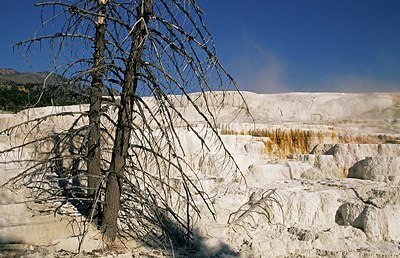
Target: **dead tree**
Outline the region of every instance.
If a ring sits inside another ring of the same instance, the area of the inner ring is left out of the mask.
[[[102,226],[107,242],[114,242],[117,235],[117,221],[120,208],[120,201],[124,178],[124,172],[128,155],[128,150],[130,146],[131,130],[131,126],[134,109],[134,101],[136,96],[136,92],[139,80],[139,73],[142,61],[143,50],[146,44],[148,33],[148,25],[152,11],[152,0],[143,0],[137,7],[137,23],[133,25],[132,31],[130,36],[132,41],[130,47],[128,59],[126,61],[120,106],[118,114],[118,119],[111,161],[109,171],[107,178],[107,184],[105,196],[105,202],[104,217]]]
[[[66,145],[70,141],[81,146],[75,149],[77,153],[63,152],[64,159],[74,155],[74,169],[70,172],[74,174],[75,186],[79,177],[81,192],[85,194],[86,207],[96,207],[95,199],[100,187],[102,179],[102,173],[107,167],[107,161],[102,158],[102,143],[106,142],[109,135],[102,133],[104,127],[101,120],[104,111],[109,107],[110,103],[104,105],[102,101],[103,95],[106,91],[107,75],[107,65],[106,60],[110,47],[106,39],[107,31],[105,14],[107,10],[108,0],[91,1],[87,0],[78,0],[76,1],[42,1],[35,5],[42,9],[41,26],[35,33],[35,37],[15,44],[14,48],[23,51],[28,54],[39,46],[40,50],[45,46],[50,46],[55,63],[62,63],[51,72],[58,73],[69,81],[61,87],[76,87],[78,90],[77,94],[83,94],[89,104],[89,109],[82,112],[70,128],[66,128],[66,137],[61,137],[61,145]],[[53,25],[61,20],[63,25],[58,31],[48,34],[46,29],[49,25]],[[27,121],[27,124],[35,123],[44,123],[40,118],[32,121]],[[93,214],[88,208],[84,215]],[[46,138],[39,141],[47,141]]]
[[[213,40],[203,21],[203,13],[195,0],[132,0],[128,1],[106,0],[79,0],[73,1],[51,1],[38,3],[45,11],[49,6],[58,11],[49,17],[50,22],[58,17],[65,17],[64,26],[55,34],[38,36],[16,45],[29,49],[35,43],[59,44],[60,48],[54,54],[66,53],[64,48],[69,44],[80,52],[73,52],[75,59],[60,67],[62,74],[70,78],[70,83],[90,83],[89,100],[90,105],[89,112],[84,112],[67,128],[58,133],[61,137],[50,137],[58,140],[54,147],[46,150],[45,158],[34,165],[41,164],[45,169],[27,169],[9,182],[22,182],[33,185],[27,179],[51,172],[46,164],[61,160],[79,160],[83,165],[78,166],[70,162],[57,162],[57,177],[63,177],[62,186],[67,187],[71,184],[87,194],[85,198],[92,201],[92,208],[99,202],[102,207],[101,227],[107,243],[112,244],[119,234],[136,238],[151,244],[182,244],[191,239],[193,222],[196,215],[200,213],[199,201],[205,204],[209,211],[214,214],[210,199],[200,184],[198,172],[188,162],[183,144],[180,139],[180,128],[190,131],[200,144],[203,153],[213,150],[223,153],[223,164],[230,164],[236,172],[237,168],[218,133],[215,111],[223,105],[226,90],[237,90],[232,78],[225,70],[218,60]],[[197,128],[179,107],[184,106],[193,110],[192,114],[201,118],[203,127]],[[79,166],[80,183],[73,184],[71,180],[77,173],[67,172]],[[71,141],[80,144],[77,152],[72,154],[66,146]],[[95,46],[92,55],[81,54],[80,47]],[[44,123],[45,117],[29,121],[35,128],[35,123]],[[48,192],[37,179],[35,189]],[[38,144],[49,139],[44,137],[28,143]],[[105,100],[100,96],[107,91],[109,95]],[[112,111],[113,107],[117,108],[116,117]],[[66,168],[66,174],[59,171]],[[59,183],[53,189],[61,188]],[[44,27],[49,21],[43,20]],[[244,112],[246,107],[243,101]]]
[[[92,79],[91,84],[91,91],[89,99],[90,108],[89,111],[89,128],[87,161],[88,179],[88,196],[95,199],[95,195],[99,188],[101,181],[101,145],[100,141],[101,135],[101,113],[102,95],[104,87],[103,81],[105,72],[105,60],[104,53],[106,49],[105,35],[106,27],[106,22],[105,17],[107,0],[98,0],[97,7],[98,16],[95,26],[94,52],[93,57],[93,68],[91,74]]]
[[[174,126],[178,124],[193,132],[206,150],[211,147],[204,137],[187,119],[176,106],[181,101],[185,102],[195,110],[225,153],[228,161],[230,155],[223,145],[218,133],[212,106],[223,103],[223,97],[218,98],[211,93],[215,90],[235,89],[232,78],[227,74],[217,59],[213,40],[202,19],[202,12],[195,1],[162,1],[142,0],[132,1],[123,8],[116,4],[114,10],[122,17],[128,17],[125,21],[110,19],[114,27],[125,29],[122,42],[128,44],[121,56],[125,56],[122,65],[117,71],[123,71],[119,77],[122,78],[121,98],[110,168],[107,175],[103,227],[108,242],[113,242],[118,232],[117,223],[118,218],[124,225],[123,229],[130,235],[142,239],[148,237],[153,240],[164,236],[167,242],[178,235],[183,239],[190,239],[192,232],[192,215],[200,211],[192,196],[199,194],[208,207],[213,212],[206,193],[203,192],[194,172],[188,166],[184,157],[184,148],[179,138],[179,133]],[[150,105],[142,98],[143,94],[150,94],[154,99],[154,104]],[[180,205],[180,212],[175,209],[176,203]],[[191,95],[191,91],[197,91],[201,94]],[[183,95],[178,99],[174,94]],[[158,232],[154,232],[154,227],[159,228]],[[152,230],[146,230],[151,225]]]

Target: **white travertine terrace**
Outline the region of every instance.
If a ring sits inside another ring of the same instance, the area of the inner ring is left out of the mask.
[[[341,257],[400,257],[400,93],[362,93],[356,94],[334,93],[293,93],[264,95],[247,92],[242,93],[252,117],[246,113],[238,94],[233,92],[226,95],[223,108],[216,108],[218,129],[226,147],[230,151],[246,179],[246,185],[242,182],[232,182],[232,171],[221,169],[221,153],[211,151],[203,156],[194,155],[202,148],[192,133],[177,122],[176,128],[186,153],[188,163],[196,170],[205,190],[215,197],[213,201],[218,215],[216,222],[206,214],[197,223],[198,232],[204,237],[204,244],[210,254],[229,255],[218,249],[224,243],[243,257],[314,257],[322,256]],[[72,237],[73,233],[67,219],[62,216],[40,215],[30,209],[32,204],[23,202],[26,191],[12,192],[6,189],[0,189],[0,243],[14,242],[43,246],[51,245],[53,250],[75,250],[79,239]],[[254,214],[241,224],[228,225],[229,215],[253,198],[261,197],[263,192],[273,188],[279,204],[271,204],[271,218]],[[79,106],[38,108],[25,110],[16,114],[0,114],[0,130],[23,122],[30,118],[61,112],[75,112],[87,110],[87,106]],[[201,133],[208,130],[192,107],[187,107],[181,96],[171,96],[176,102],[176,106]],[[74,115],[51,118],[32,134],[42,134],[64,128],[73,121]],[[0,167],[0,184],[22,170],[23,164],[1,162]],[[98,248],[102,243],[92,228],[82,248],[89,251]],[[0,135],[0,151],[24,138],[27,134],[23,130],[12,139],[7,135]],[[2,162],[22,154],[27,158],[32,150],[27,149],[24,153],[11,153],[0,157]],[[146,98],[146,102],[155,104],[151,98]]]

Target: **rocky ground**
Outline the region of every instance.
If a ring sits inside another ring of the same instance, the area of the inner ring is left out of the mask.
[[[245,108],[237,94],[229,93],[223,109],[217,109],[219,132],[228,150],[232,153],[245,179],[233,181],[232,171],[221,165],[222,153],[210,151],[202,156],[195,155],[201,146],[195,141],[192,133],[183,128],[178,129],[180,139],[184,144],[189,162],[199,173],[204,189],[212,196],[218,219],[214,220],[206,213],[196,222],[197,234],[197,244],[186,249],[181,249],[168,253],[163,250],[151,250],[132,244],[119,255],[123,257],[160,257],[164,256],[189,257],[400,257],[400,93],[383,94],[297,93],[262,95],[251,93],[243,93],[247,103]],[[0,189],[0,256],[51,257],[71,255],[80,239],[72,236],[81,229],[79,225],[80,215],[76,214],[76,225],[62,216],[46,212],[38,213],[33,204],[24,202],[25,190],[13,193],[7,189]],[[54,112],[60,112],[61,108],[41,108],[23,111],[17,114],[0,114],[0,130],[21,122],[29,116],[41,116]],[[102,246],[97,230],[90,229],[82,247],[81,257],[100,256],[116,257],[118,253],[96,253]],[[0,184],[23,169],[23,164],[2,162],[0,172]],[[208,130],[194,114],[192,110],[181,103],[182,111],[200,131]],[[8,146],[10,137],[6,135],[0,135],[0,149]],[[54,127],[61,126],[68,121],[58,118],[49,123]],[[62,111],[77,111],[87,108],[83,106],[64,107]],[[12,155],[29,155],[29,151],[23,154],[16,153]],[[250,110],[251,116],[246,113],[245,109]]]

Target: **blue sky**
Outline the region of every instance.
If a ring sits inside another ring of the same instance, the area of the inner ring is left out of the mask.
[[[262,93],[297,91],[336,91],[343,92],[400,91],[400,0],[227,0],[197,0],[206,13],[204,19],[216,42],[220,59],[224,65],[237,81],[240,89]],[[34,0],[24,0],[14,1],[4,1],[0,13],[0,67],[8,67],[23,71],[39,71],[51,69],[47,52],[36,54],[29,65],[21,55],[12,51],[10,45],[31,36],[39,25],[40,10],[33,7]]]

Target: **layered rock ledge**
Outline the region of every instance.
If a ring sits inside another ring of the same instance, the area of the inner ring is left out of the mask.
[[[232,171],[221,164],[224,155],[214,150],[200,154],[201,144],[195,140],[194,134],[176,124],[177,133],[185,151],[188,164],[197,171],[204,190],[212,196],[217,216],[216,221],[205,212],[195,225],[201,238],[201,254],[177,249],[174,256],[214,257],[400,257],[400,93],[349,94],[337,93],[295,93],[262,95],[251,93],[243,93],[252,116],[246,113],[238,95],[230,93],[222,108],[216,108],[218,129],[225,145],[235,159],[247,182],[232,180]],[[49,205],[27,203],[25,197],[28,193],[26,189],[14,192],[4,188],[0,190],[0,245],[38,246],[55,251],[64,250],[76,251],[78,240],[76,236],[77,224],[73,224],[65,217],[47,212],[54,204]],[[65,112],[68,116],[50,118],[38,128],[24,128],[32,133],[40,134],[66,127],[76,116],[75,112],[87,110],[87,106],[72,106],[31,109],[15,114],[0,114],[0,130],[20,123],[30,118]],[[6,161],[22,155],[29,158],[34,150],[28,149],[23,153],[13,152],[1,157],[0,172],[0,184],[22,171],[27,164],[10,163]],[[202,134],[208,130],[191,108],[186,107],[180,96],[173,96],[183,113]],[[91,229],[81,249],[91,251],[101,248],[101,240],[96,229]],[[0,150],[5,149],[14,143],[26,139],[27,135],[23,130],[12,136],[0,134]],[[131,249],[128,254],[145,256],[148,252],[139,253],[141,249]],[[84,218],[76,211],[76,221]],[[150,97],[146,102],[153,103]]]

